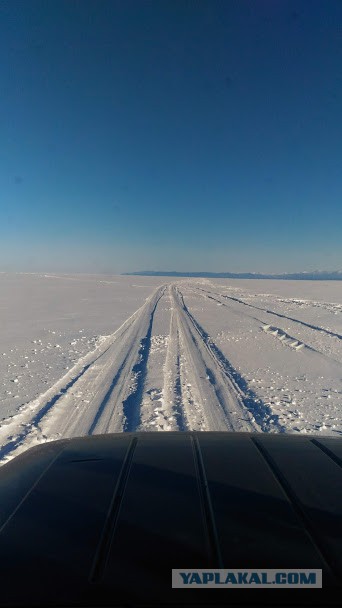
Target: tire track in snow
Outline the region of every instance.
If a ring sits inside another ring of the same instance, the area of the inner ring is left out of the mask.
[[[309,327],[319,332],[331,333],[332,337],[339,337],[339,334],[334,334],[334,333],[298,320],[293,319],[284,315],[249,304],[237,298],[205,290],[203,288],[191,287],[191,290],[198,294],[198,291],[204,292],[202,296],[216,302],[222,306],[226,307],[230,310],[233,310],[218,298],[222,298],[227,299],[241,303],[248,307],[260,310],[266,313],[287,319]],[[321,351],[298,338],[292,336],[282,329],[278,327],[273,327],[270,325],[271,330],[265,332],[271,335],[273,330],[275,336],[277,331],[282,342],[291,348],[293,345],[293,351],[300,350],[297,346],[304,347],[308,350],[326,359],[330,360],[339,365],[342,363],[332,356]],[[261,328],[264,332],[267,324],[256,316],[243,313],[260,324]],[[211,293],[215,293],[216,297],[212,297]],[[235,314],[240,314],[237,310]],[[297,345],[293,344],[297,342]]]
[[[222,408],[218,400],[212,385],[208,382],[209,378],[206,365],[200,350],[196,342],[194,342],[188,328],[184,326],[184,321],[178,313],[179,335],[180,350],[181,354],[180,361],[180,381],[182,402],[181,403],[188,426],[189,430],[234,430],[227,418],[226,413]]]
[[[205,421],[199,399],[194,396],[194,389],[188,376],[188,368],[183,341],[179,324],[179,313],[175,304],[170,285],[167,291],[167,298],[170,307],[166,310],[171,311],[168,335],[165,341],[167,345],[164,353],[158,353],[160,358],[156,359],[156,353],[151,348],[147,364],[148,369],[141,398],[140,416],[140,424],[136,430],[172,431],[205,430]],[[163,314],[161,308],[160,312],[161,316],[155,318],[156,327],[160,329],[160,324]],[[157,329],[155,336],[159,337]]]
[[[234,301],[248,307],[253,308],[278,317],[286,319],[304,326],[314,330],[342,340],[342,335],[338,333],[329,330],[292,317],[276,312],[272,310],[254,305],[246,302],[236,297],[209,291],[205,290],[202,288],[196,288],[207,293],[213,294],[222,298]]]
[[[67,374],[44,394],[19,410],[17,414],[3,421],[0,431],[0,455],[4,461],[33,446],[48,440],[105,432],[113,432],[122,430],[124,424],[122,403],[127,397],[132,387],[133,368],[140,356],[141,343],[147,336],[149,326],[156,307],[165,290],[164,286],[158,288],[135,313],[124,322],[102,345],[79,361]],[[114,411],[117,415],[113,421]],[[117,401],[121,398],[121,404]]]
[[[81,412],[74,413],[73,420],[69,418],[60,430],[60,435],[69,437],[79,434],[95,434],[122,431],[125,423],[125,415],[123,405],[130,393],[136,392],[137,371],[135,367],[141,359],[141,346],[144,342],[157,304],[162,296],[165,288],[158,288],[142,307],[134,320],[125,333],[113,346],[108,352],[105,360],[100,367],[96,366],[91,371],[78,385],[79,394],[84,397]],[[60,419],[56,422],[60,428]]]
[[[267,334],[275,336],[285,344],[291,348],[294,348],[294,350],[299,350],[305,347],[306,348],[315,352],[325,357],[328,356],[321,353],[321,352],[298,339],[290,335],[286,332],[280,328],[267,324],[259,318],[254,316],[247,313],[241,313],[241,311],[236,311],[216,297],[210,295],[204,294],[199,294],[203,297],[211,300],[228,309],[229,311],[239,315],[243,314],[256,321],[260,324],[260,328]],[[197,288],[191,288],[197,295]]]
[[[233,430],[244,431],[284,432],[285,428],[280,424],[278,415],[273,414],[272,409],[261,400],[248,386],[246,381],[231,364],[190,312],[185,303],[179,288],[173,288],[175,300],[183,322],[183,327],[187,328],[188,334],[187,343],[191,353],[199,353],[205,366],[207,385],[211,385],[216,399],[211,399],[211,408],[207,404],[203,405],[206,415],[209,419],[208,430],[218,430],[223,427],[213,420],[215,409],[220,408],[226,422],[226,427]],[[199,366],[198,361],[194,366],[195,371]],[[202,382],[202,389],[206,384]]]
[[[169,336],[168,344],[164,368],[164,377],[163,392],[165,407],[171,411],[179,431],[185,431],[191,429],[186,414],[186,406],[184,402],[185,396],[182,375],[182,367],[179,330],[178,326],[177,311],[173,305],[171,313]]]
[[[141,343],[138,353],[138,359],[131,370],[135,376],[136,382],[133,390],[125,400],[123,403],[123,412],[125,420],[123,430],[126,432],[132,432],[136,431],[140,423],[140,409],[142,402],[145,381],[147,373],[147,367],[148,359],[151,347],[151,343],[152,329],[154,316],[157,306],[165,291],[165,287],[158,298],[153,308],[151,313],[147,332],[145,337],[141,339]]]
[[[100,373],[96,372],[93,382],[95,386],[88,407],[82,410],[83,420],[87,419],[88,421],[83,433],[88,434],[95,434],[124,431],[136,424],[136,418],[131,422],[129,416],[136,416],[135,410],[126,410],[126,403],[129,398],[138,402],[138,395],[142,394],[145,375],[145,369],[150,347],[150,335],[155,311],[158,304],[165,291],[164,287],[157,289],[154,294],[141,309],[140,313],[129,328],[122,340],[117,343],[108,355],[106,364],[101,368]],[[75,420],[73,433],[79,432],[79,419]],[[85,394],[89,387],[80,387],[81,393]],[[85,382],[89,384],[89,380],[85,378]]]

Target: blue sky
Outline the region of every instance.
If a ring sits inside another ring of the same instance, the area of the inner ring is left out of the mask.
[[[338,0],[150,0],[91,0],[4,0],[0,6],[0,270],[75,272],[120,272],[146,269],[279,272],[322,269],[342,269],[342,2]]]

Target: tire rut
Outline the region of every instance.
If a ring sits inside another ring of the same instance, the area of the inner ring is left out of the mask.
[[[342,335],[338,333],[329,330],[325,328],[308,323],[281,313],[276,312],[272,310],[254,305],[246,302],[240,299],[235,297],[208,291],[201,288],[196,288],[209,294],[213,294],[222,298],[237,302],[251,308],[282,318],[286,319],[319,332],[324,333],[330,336],[335,337],[342,340]]]
[[[191,334],[191,338],[196,346],[201,350],[206,366],[206,378],[214,388],[218,403],[224,412],[227,420],[227,425],[236,430],[272,432],[284,432],[285,428],[280,424],[278,416],[273,413],[271,408],[267,405],[249,388],[245,379],[232,365],[189,311],[178,288],[176,294],[179,307],[187,321]],[[244,429],[241,428],[241,417],[245,420]],[[247,413],[248,419],[244,418]],[[238,423],[240,428],[236,428]]]
[[[165,291],[165,285],[157,289],[137,311],[122,324],[96,352],[90,353],[83,358],[83,363],[78,362],[70,372],[43,395],[23,408],[15,415],[2,423],[1,436],[3,440],[0,449],[0,456],[4,462],[32,446],[47,441],[67,437],[123,430],[124,419],[123,404],[127,398],[131,386],[132,374],[143,371],[140,364],[142,347],[147,346],[154,313],[158,303]],[[138,383],[139,388],[143,380],[143,374]],[[139,370],[134,366],[140,365]]]
[[[334,337],[341,337],[340,335],[312,325],[276,312],[249,304],[238,298],[221,294],[215,293],[216,298],[212,296],[210,292],[201,288],[191,288],[196,294],[199,290],[206,293],[202,296],[214,301],[231,310],[229,306],[217,298],[223,298],[243,304],[248,307],[253,308],[274,316],[283,318],[308,327],[321,333],[327,333]],[[274,331],[278,331],[280,334],[284,334],[284,338],[288,338],[290,342],[296,342],[296,341],[308,350],[326,359],[330,360],[339,365],[342,363],[329,354],[325,353],[306,342],[304,342],[300,339],[289,334],[284,330],[278,327],[273,327]],[[263,331],[267,324],[256,316],[245,313],[250,318],[260,323],[260,327]],[[287,344],[286,339],[283,344]]]

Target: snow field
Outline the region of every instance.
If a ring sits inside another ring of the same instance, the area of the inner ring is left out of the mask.
[[[31,296],[20,303],[26,313],[20,328],[25,335],[22,341],[16,329],[19,322],[15,315],[7,320],[1,361],[3,389],[0,405],[2,414],[0,429],[0,462],[4,462],[34,445],[60,438],[122,431],[221,430],[342,435],[342,305],[338,302],[309,300],[310,284],[306,299],[256,291],[257,282],[213,281],[193,279],[165,280],[159,277],[134,277],[134,284],[129,277],[75,277],[12,275],[0,279],[14,287],[15,294],[31,287]],[[1,294],[2,310],[13,311],[5,302],[11,297]],[[40,319],[34,318],[32,299],[40,308]],[[279,289],[280,281],[268,282],[268,289]],[[104,330],[103,334],[94,334],[94,328]],[[303,291],[305,282],[300,282],[298,291]],[[64,308],[72,305],[73,315]]]

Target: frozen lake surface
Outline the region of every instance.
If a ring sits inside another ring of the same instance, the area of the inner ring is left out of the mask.
[[[0,359],[0,462],[4,462],[28,448],[45,441],[87,434],[143,430],[221,430],[323,434],[337,437],[342,435],[342,281],[306,281],[177,279],[160,277],[89,275],[1,274],[0,278],[0,312],[1,334]]]

